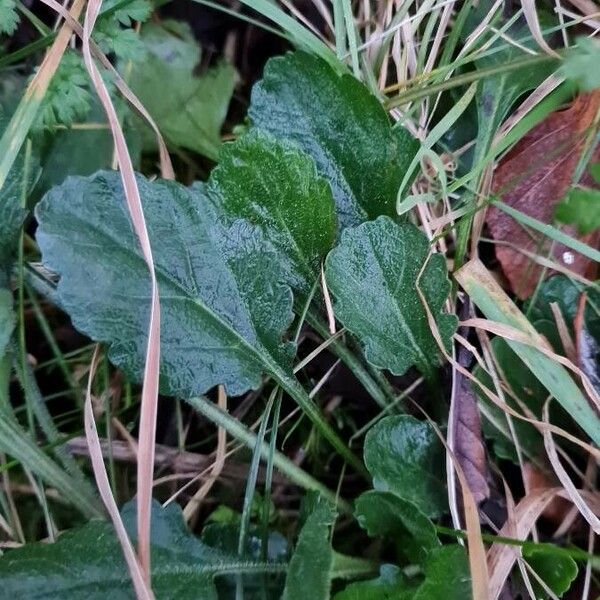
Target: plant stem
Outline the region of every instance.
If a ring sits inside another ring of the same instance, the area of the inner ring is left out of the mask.
[[[216,425],[225,429],[228,434],[251,449],[255,447],[257,439],[257,435],[227,413],[223,411],[204,397],[196,397],[186,400],[193,408]],[[294,483],[307,490],[313,490],[319,492],[323,497],[336,504],[338,509],[345,514],[352,514],[352,508],[349,503],[338,497],[329,489],[299,467],[279,451],[275,451],[272,456],[274,466]],[[260,445],[260,452],[263,460],[268,460],[271,451],[268,443],[264,442]]]
[[[339,340],[335,340],[328,346],[331,350],[352,372],[369,394],[380,407],[385,408],[391,404],[394,400],[395,395],[391,386],[385,377],[379,372],[377,377],[378,381],[375,380],[376,372],[370,373],[360,360],[344,343]],[[319,335],[325,339],[329,336],[329,331],[327,326],[315,310],[309,309],[307,316],[307,321]]]

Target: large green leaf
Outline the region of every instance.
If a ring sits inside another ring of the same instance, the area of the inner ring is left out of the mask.
[[[578,567],[576,562],[569,556],[559,553],[554,552],[552,547],[546,547],[540,544],[537,548],[531,548],[524,550],[523,555],[529,564],[546,585],[560,598],[571,586],[578,573]],[[529,577],[535,592],[536,600],[546,600],[550,596],[534,577]]]
[[[386,537],[391,539],[395,542],[398,549],[406,558],[415,562],[423,562],[431,549],[440,545],[434,524],[419,509],[417,505],[392,493],[372,490],[362,494],[355,502],[355,516],[360,525],[372,537]]]
[[[456,327],[456,316],[439,314],[450,290],[443,255],[437,254],[429,255],[429,247],[426,237],[412,224],[397,224],[386,216],[344,231],[339,246],[330,252],[326,262],[326,277],[329,288],[336,300],[335,315],[364,345],[366,358],[377,367],[388,369],[396,375],[403,375],[412,364],[428,376],[432,376],[438,361],[438,347],[430,329],[425,308],[418,292],[418,286],[437,321],[440,334],[447,346]]]
[[[334,244],[336,232],[336,220],[334,204],[330,187],[325,180],[317,176],[314,162],[292,145],[285,142],[274,143],[272,138],[265,133],[253,131],[232,144],[226,144],[223,148],[219,164],[211,174],[211,197],[222,212],[234,218],[243,218],[260,226],[266,238],[274,245],[286,275],[286,282],[295,290],[308,295],[318,274],[320,262]],[[256,177],[256,155],[261,154],[261,178]]]
[[[376,490],[389,492],[413,503],[427,516],[436,516],[447,510],[447,501],[445,491],[445,474],[443,448],[430,424],[419,421],[410,415],[399,415],[383,418],[369,430],[365,439],[364,455],[365,463],[373,478],[373,484]]]
[[[221,383],[232,396],[259,386],[263,373],[269,373],[300,405],[322,434],[352,466],[361,471],[362,463],[349,451],[293,376],[291,366],[294,345],[283,338],[292,317],[292,296],[280,254],[264,235],[261,226],[239,218],[226,218],[208,198],[217,196],[218,185],[210,180],[208,187],[190,189],[173,182],[151,182],[139,176],[138,183],[144,203],[146,221],[152,245],[161,299],[161,391],[189,399]],[[108,343],[110,359],[136,380],[142,378],[150,301],[150,279],[126,211],[120,178],[116,172],[101,172],[89,178],[71,178],[47,194],[37,207],[38,240],[46,264],[61,275],[55,298],[70,315],[76,327],[94,339]],[[254,180],[265,181],[272,165],[267,145],[263,153],[258,146],[254,155]],[[289,172],[280,169],[278,179],[270,179],[268,193],[287,197]],[[311,183],[296,180],[296,185],[313,191]]]
[[[235,69],[226,63],[219,63],[198,77],[194,71],[200,60],[200,49],[187,24],[171,21],[160,23],[149,23],[142,28],[141,39],[147,51],[145,59],[136,64],[132,71],[130,86],[155,121],[168,142],[174,145],[194,151],[216,160],[221,142],[220,134],[235,84]],[[155,147],[154,134],[146,127],[146,147]]]
[[[383,214],[394,216],[397,191],[418,147],[417,142],[402,128],[393,129],[381,104],[364,85],[349,74],[340,75],[326,61],[302,52],[294,52],[270,60],[265,68],[264,78],[253,87],[249,116],[255,126],[268,131],[280,138],[292,140],[315,159],[320,173],[328,179],[332,187],[341,227],[350,226]]]
[[[282,600],[329,600],[331,572],[333,561],[333,552],[330,541],[330,528],[336,517],[333,505],[322,497],[315,494],[309,494],[306,499],[305,511],[308,515],[300,533],[296,548],[289,565],[287,578]]]
[[[151,182],[140,176],[138,181],[153,251],[161,298],[161,389],[166,393],[186,397],[199,394],[218,384],[224,384],[230,394],[235,395],[258,386],[267,364],[281,365],[286,371],[291,365],[292,346],[281,338],[291,319],[291,293],[279,284],[276,256],[254,226],[242,220],[229,224],[219,221],[215,209],[205,197],[176,183],[163,181]],[[120,177],[117,172],[101,172],[89,178],[71,178],[48,193],[37,207],[39,226],[37,237],[46,264],[61,275],[57,293],[59,300],[79,329],[94,339],[110,343],[110,359],[133,377],[139,378],[143,370],[150,301],[150,279],[125,207]]]
[[[55,544],[36,543],[27,545],[0,558],[0,585],[6,597],[46,600],[103,600],[107,598],[129,600],[135,597],[126,565],[112,525],[106,522],[91,521],[82,528],[64,533]],[[162,600],[218,600],[213,580],[216,575],[230,573],[282,571],[283,567],[242,560],[207,546],[190,534],[185,525],[179,507],[173,504],[163,510],[156,502],[153,506],[151,534],[152,564],[152,583],[156,597]],[[131,533],[134,529],[135,514],[132,505],[123,508],[123,518]]]

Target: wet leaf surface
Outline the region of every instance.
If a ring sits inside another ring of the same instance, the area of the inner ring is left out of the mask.
[[[267,131],[278,137],[292,141],[315,159],[320,173],[327,178],[331,185],[337,209],[340,227],[352,226],[381,215],[395,216],[396,195],[405,173],[417,151],[418,144],[407,131],[400,127],[392,128],[388,117],[380,102],[364,85],[349,74],[340,75],[323,60],[302,52],[295,52],[269,60],[263,78],[253,87],[249,116],[254,126]]]

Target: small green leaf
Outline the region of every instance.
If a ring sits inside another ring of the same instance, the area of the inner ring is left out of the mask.
[[[340,227],[355,225],[383,214],[395,216],[396,195],[401,182],[418,148],[418,144],[403,127],[393,129],[382,105],[363,84],[349,74],[340,75],[329,64],[318,57],[301,52],[294,52],[270,60],[265,68],[263,79],[253,87],[249,116],[255,126],[268,131],[277,137],[293,141],[315,159],[319,171],[331,184],[338,213]]]
[[[455,315],[439,314],[450,290],[444,258],[441,254],[429,255],[428,239],[412,224],[397,224],[387,217],[381,217],[373,222],[369,222],[343,232],[341,242],[327,257],[326,266],[327,283],[336,300],[335,315],[364,345],[366,357],[376,367],[390,370],[394,375],[403,375],[413,364],[425,375],[432,377],[439,362],[437,344],[430,329],[425,308],[418,292],[419,287],[430,310],[436,319],[442,340],[448,347],[457,323]]]
[[[541,546],[537,548],[528,548],[523,550],[523,556],[541,579],[557,596],[561,597],[570,588],[578,573],[577,563],[569,556],[553,552],[551,548]],[[536,594],[536,600],[545,600],[549,598],[549,595],[535,579],[534,577],[529,577]]]
[[[12,35],[17,29],[20,19],[16,7],[16,0],[0,0],[0,34]]]
[[[399,551],[412,562],[423,563],[431,549],[440,545],[434,524],[419,509],[416,504],[388,492],[369,491],[362,494],[355,502],[355,517],[362,528],[366,530],[370,537],[386,537],[394,541]]]
[[[432,426],[407,415],[400,415],[383,418],[369,430],[365,439],[364,456],[366,466],[373,478],[374,489],[384,492],[389,492],[413,503],[427,516],[436,517],[447,510],[444,475],[445,471],[443,448]]]
[[[464,547],[459,545],[447,545],[432,550],[424,566],[425,579],[414,596],[412,600],[464,600],[472,597],[470,571],[466,552]]]
[[[334,600],[412,600],[415,593],[415,585],[410,583],[397,566],[389,564],[385,564],[380,567],[380,574],[378,578],[372,580],[359,582],[350,584],[342,591],[335,595]]]
[[[282,600],[328,600],[330,591],[330,575],[333,563],[333,553],[330,541],[330,528],[336,518],[334,506],[317,494],[309,494],[305,501],[305,511],[308,515],[300,533],[294,554],[290,562]]]
[[[161,388],[164,393],[185,397],[201,394],[217,384],[224,384],[230,395],[238,395],[260,384],[262,371],[271,364],[290,370],[292,346],[283,340],[283,334],[292,317],[290,290],[279,284],[276,256],[255,226],[239,220],[231,224],[220,222],[214,207],[197,190],[193,191],[173,182],[159,181],[152,183],[140,176],[138,182],[153,250],[161,299]],[[71,178],[48,193],[36,208],[39,227],[37,238],[46,264],[61,275],[56,295],[77,327],[93,339],[109,342],[111,360],[134,378],[139,378],[143,370],[150,300],[150,280],[124,204],[119,173],[100,172],[89,178]]]
[[[587,188],[571,188],[564,199],[555,207],[554,218],[561,223],[566,224],[574,225],[580,235],[586,235],[600,228],[600,191]]]
[[[576,46],[572,47],[566,55],[559,70],[560,76],[575,82],[582,91],[592,91],[600,86],[600,71],[597,66],[600,60],[600,47],[596,40],[582,36],[578,38]]]
[[[294,290],[305,294],[309,293],[319,272],[320,262],[335,242],[336,226],[335,209],[330,187],[326,181],[317,176],[314,162],[295,147],[285,142],[275,143],[269,135],[255,130],[231,144],[223,146],[220,163],[211,174],[212,196],[222,212],[234,218],[244,218],[261,227],[265,236],[275,247],[286,274],[286,281]],[[257,179],[255,166],[257,154],[261,156],[263,177]]]
[[[595,163],[589,166],[588,169],[590,175],[595,182],[600,185],[600,161],[599,163]]]
[[[169,144],[197,152],[214,160],[218,158],[221,141],[221,128],[225,119],[235,83],[235,69],[225,63],[220,63],[199,76],[194,73],[200,59],[200,48],[188,26],[181,23],[168,21],[160,24],[150,23],[142,28],[141,39],[147,53],[145,59],[137,64],[133,70],[130,83],[132,89],[153,118]],[[150,149],[156,148],[155,134],[143,123],[141,127],[145,134],[145,146]]]
[[[42,102],[39,113],[34,124],[34,128],[40,130],[45,128],[54,129],[59,125],[71,125],[78,120],[84,119],[89,112],[92,98],[88,89],[89,79],[82,58],[75,50],[67,49],[61,60],[60,64],[50,83]]]

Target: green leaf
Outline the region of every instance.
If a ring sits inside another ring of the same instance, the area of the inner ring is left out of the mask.
[[[89,112],[92,98],[89,91],[89,79],[82,58],[75,50],[67,49],[62,58],[59,66],[51,81],[42,101],[41,107],[34,124],[34,128],[40,130],[45,128],[54,129],[59,125],[71,125],[78,120],[84,119]]]
[[[210,181],[207,188],[188,189],[174,182],[158,181],[152,183],[140,176],[137,183],[145,203],[145,217],[152,245],[161,302],[161,392],[189,399],[221,383],[232,396],[259,387],[264,373],[269,373],[296,401],[318,430],[355,469],[362,471],[362,464],[340,439],[291,372],[294,345],[283,338],[292,318],[292,295],[276,251],[263,234],[260,227],[242,219],[229,220],[220,215],[207,196],[216,194],[217,186]],[[133,378],[139,380],[143,372],[150,301],[150,278],[126,211],[120,178],[117,172],[101,172],[91,178],[71,178],[47,194],[37,207],[38,231],[37,238],[46,264],[61,276],[56,295],[57,302],[69,313],[75,326],[92,338],[109,344],[109,358]],[[255,157],[255,179],[265,178],[271,163],[259,152]],[[277,187],[269,193],[285,195],[290,185],[282,172]]]
[[[600,60],[600,47],[596,40],[582,36],[578,38],[576,46],[570,49],[566,55],[559,70],[560,76],[575,82],[582,91],[592,91],[600,86],[600,73],[598,68],[598,64]]]
[[[534,570],[544,582],[557,596],[561,597],[570,588],[578,573],[577,563],[569,556],[553,552],[551,548],[538,547],[524,549],[523,556]],[[546,600],[550,596],[535,579],[534,577],[529,577],[535,592],[535,598],[541,600]]]
[[[294,52],[270,60],[265,68],[263,79],[255,85],[252,92],[249,116],[254,126],[295,143],[315,159],[319,171],[331,184],[338,214],[340,227],[355,225],[383,214],[395,216],[396,195],[404,175],[417,151],[418,143],[402,128],[393,129],[382,105],[363,84],[348,74],[338,74],[328,63],[314,56],[301,52]]]
[[[29,544],[4,555],[0,560],[0,583],[6,596],[33,598],[41,600],[104,600],[109,596],[117,600],[129,600],[135,596],[120,546],[110,522],[92,521],[81,528],[64,533],[55,544],[39,543]],[[156,597],[162,600],[218,600],[213,579],[218,574],[242,572],[258,573],[283,570],[281,566],[244,561],[209,547],[190,534],[185,525],[179,507],[173,503],[164,509],[154,502],[151,523],[152,583]],[[130,532],[134,529],[135,513],[130,502],[123,510],[123,518]]]
[[[388,492],[368,491],[359,496],[355,503],[355,517],[362,528],[366,530],[370,537],[386,537],[392,539],[396,544],[397,549],[407,558],[414,562],[423,563],[431,549],[440,545],[434,524],[419,509],[417,505]]]
[[[414,504],[427,516],[435,517],[447,510],[444,475],[445,471],[443,448],[430,424],[419,421],[410,415],[399,415],[383,418],[369,430],[365,438],[364,457],[366,466],[373,478],[374,489],[384,492],[389,492]]]
[[[162,181],[150,182],[140,176],[138,181],[153,251],[161,299],[161,391],[186,398],[203,393],[215,385],[223,384],[230,395],[238,395],[259,385],[263,371],[273,364],[289,372],[291,367],[292,345],[283,341],[283,335],[292,317],[290,290],[280,284],[276,256],[256,226],[240,220],[230,224],[220,221],[214,208],[204,195],[173,182]],[[150,280],[122,198],[122,185],[118,172],[100,172],[89,178],[71,178],[48,193],[36,208],[39,227],[37,238],[46,264],[61,275],[56,295],[77,327],[93,339],[108,342],[110,359],[137,380],[143,371],[150,298]]]
[[[574,225],[580,235],[586,235],[600,228],[600,191],[587,188],[571,188],[564,199],[555,207],[554,218],[561,223],[566,224]]]
[[[133,26],[134,21],[144,22],[148,19],[152,11],[152,4],[147,0],[135,0],[124,3],[119,0],[105,0],[103,4],[103,12],[110,10],[116,6],[120,7],[111,14],[99,19],[94,31],[94,39],[105,53],[114,53],[119,60],[139,61],[145,57],[145,48]]]
[[[409,582],[397,566],[389,564],[385,564],[380,567],[380,574],[378,578],[372,580],[359,582],[350,584],[342,591],[335,595],[334,600],[412,600],[415,593],[415,586]]]
[[[423,569],[425,578],[416,578],[408,580],[395,565],[382,565],[379,578],[373,580],[351,584],[344,590],[335,596],[335,600],[463,600],[471,597],[470,575],[467,557],[464,547],[457,545],[448,545],[432,549],[428,555]]]
[[[587,301],[585,315],[585,322],[587,330],[596,338],[600,340],[600,291],[596,285],[585,286],[561,274],[556,274],[546,280],[542,283],[536,296],[534,305],[529,307],[530,301],[526,306],[530,320],[534,322],[537,329],[543,322],[544,326],[544,331],[546,335],[551,325],[556,332],[556,323],[550,304],[556,303],[567,325],[573,333],[572,327],[576,317],[579,299],[582,293],[587,293]],[[552,342],[560,336],[556,334],[549,337]],[[563,346],[555,347],[558,352]]]
[[[333,505],[319,495],[312,493],[305,498],[305,511],[308,515],[300,533],[294,554],[290,562],[282,600],[328,600],[330,591],[330,574],[333,563],[333,553],[330,541],[330,528],[335,519],[336,515]]]
[[[17,29],[20,19],[16,9],[16,0],[0,0],[0,34],[12,35]]]
[[[16,323],[16,319],[13,309],[13,297],[11,292],[7,289],[0,288],[0,359],[4,356],[5,351],[9,342]]]
[[[212,196],[222,212],[233,218],[243,218],[259,226],[268,240],[274,245],[286,275],[285,281],[295,290],[307,295],[310,291],[319,272],[320,262],[334,244],[336,232],[335,209],[330,187],[326,181],[317,176],[314,162],[295,147],[285,142],[275,143],[271,137],[261,132],[253,131],[231,144],[223,146],[220,163],[211,174]],[[256,178],[255,164],[257,155],[261,155],[263,177]]]
[[[588,169],[589,173],[593,180],[599,185],[600,185],[600,162],[592,164],[588,167]]]
[[[448,347],[457,323],[455,315],[439,314],[450,290],[444,258],[441,254],[429,255],[429,244],[424,234],[411,224],[397,224],[387,217],[343,231],[340,245],[330,252],[326,262],[326,275],[327,283],[336,300],[335,315],[364,345],[367,360],[377,367],[387,369],[396,375],[403,375],[413,364],[428,377],[433,377],[438,363],[438,347],[430,329],[425,308],[418,292],[418,285],[436,321],[442,339]]]
[[[467,555],[463,546],[457,545],[447,545],[432,550],[424,566],[425,579],[414,596],[412,600],[462,600],[472,597],[471,588],[471,581]]]
[[[150,23],[142,28],[141,38],[148,56],[133,69],[130,84],[132,89],[153,118],[169,144],[197,152],[214,160],[218,158],[221,141],[221,130],[234,88],[236,75],[233,67],[223,62],[218,64],[198,77],[194,72],[200,60],[200,49],[189,27],[181,23],[168,21],[162,24]],[[144,124],[146,148],[156,148],[155,134]]]

